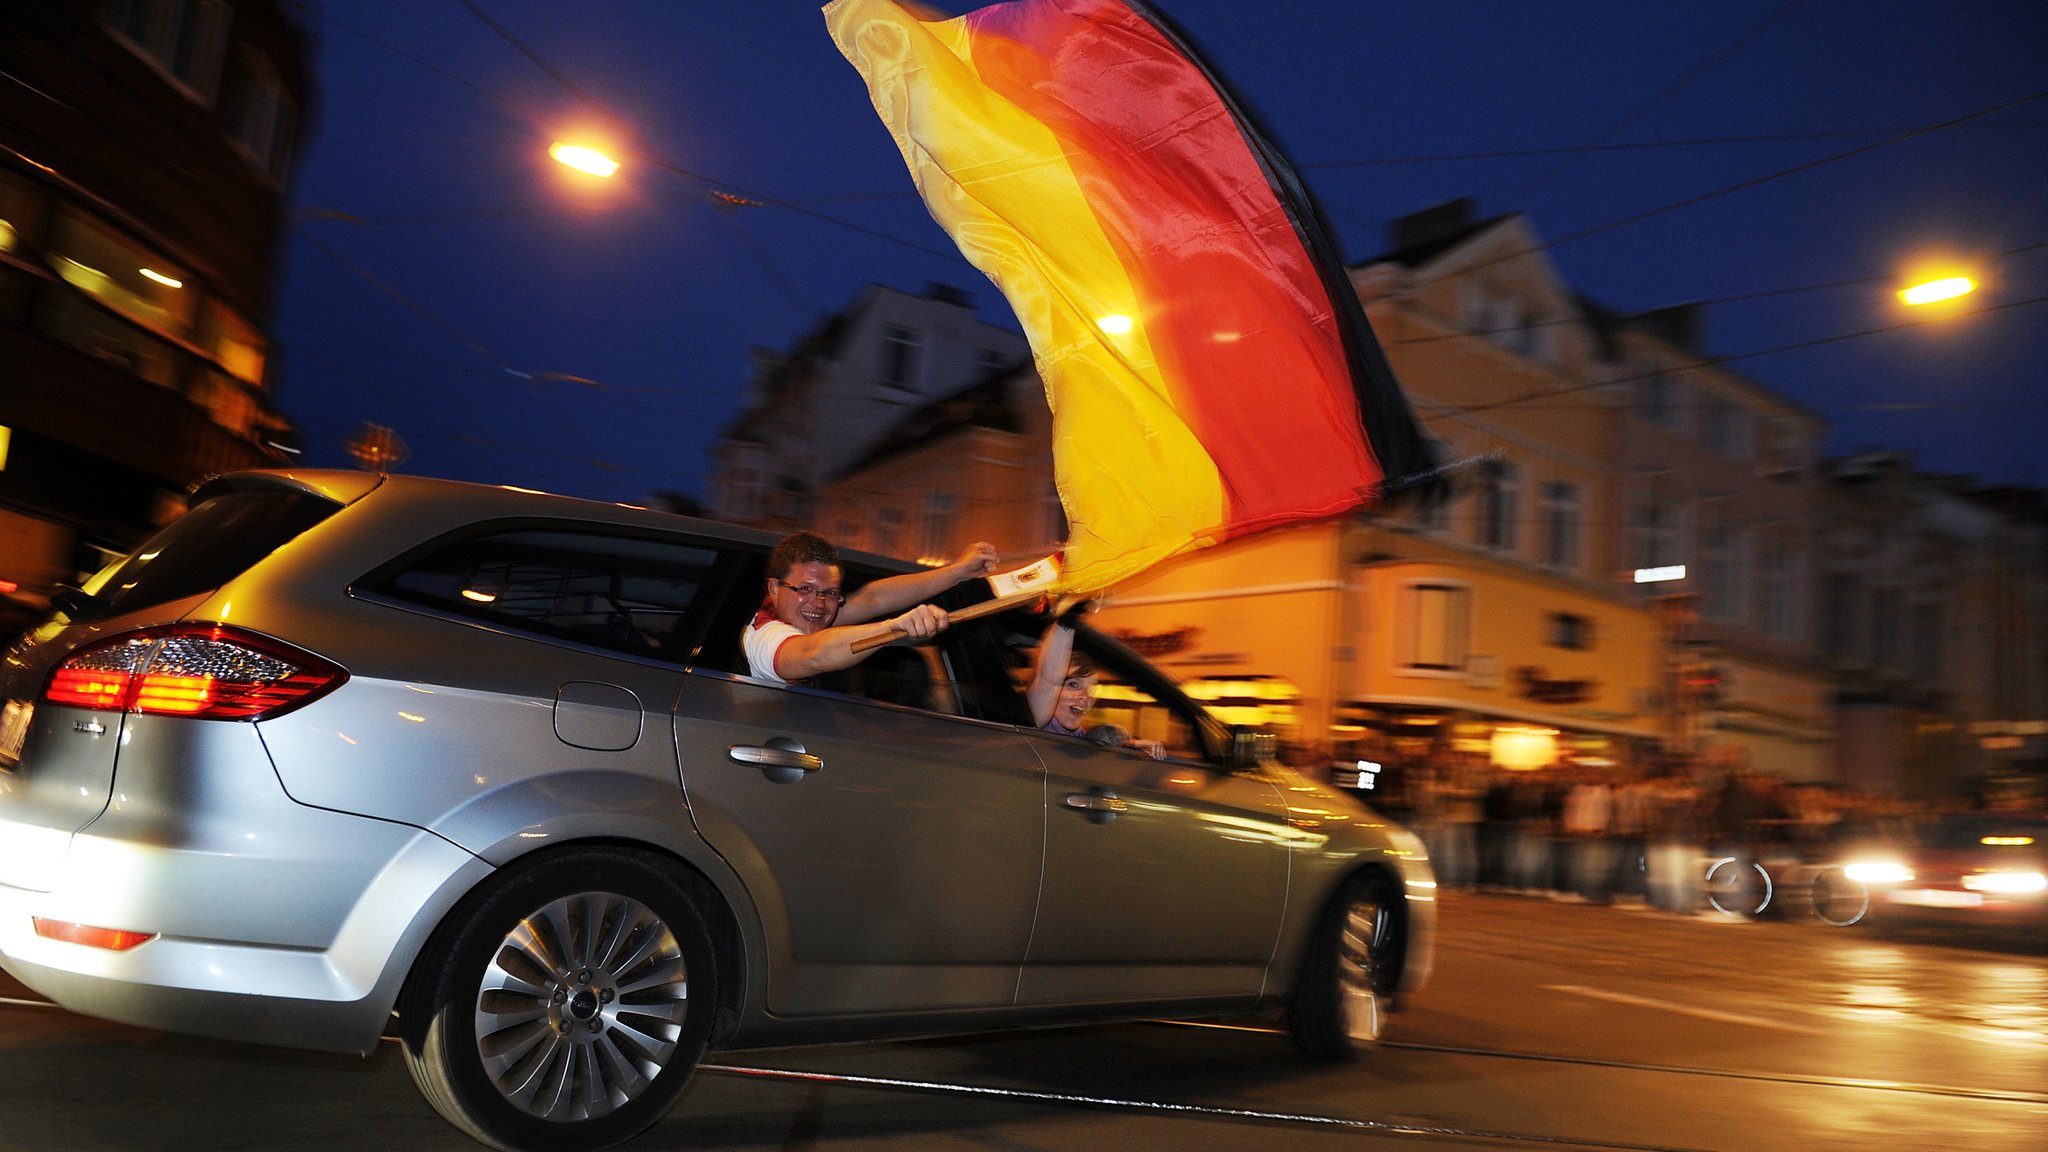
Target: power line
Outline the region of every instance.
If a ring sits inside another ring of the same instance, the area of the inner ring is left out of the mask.
[[[1918,130],[1912,126],[1883,126],[1866,128],[1694,137],[1652,141],[1436,153],[1299,163],[1295,167],[1304,170],[1330,170],[1357,167],[1398,166],[1488,160],[1524,159],[1559,156],[1607,154],[1763,143],[1783,143],[1874,136],[1893,136]],[[2048,119],[2012,119],[1994,122],[1957,125],[1958,131],[2048,127]],[[890,194],[876,193],[847,195],[844,200],[880,199],[890,195],[907,197],[915,194],[907,192]]]
[[[1745,292],[1685,301],[1688,306],[1706,306],[1895,281],[1895,275],[1885,273],[1861,277]],[[1473,329],[1386,341],[1389,346],[1402,346],[1461,339],[1477,339],[1544,328],[1573,325],[1580,323],[1578,316],[1567,315],[1523,324],[1489,329]],[[1995,261],[2048,247],[2048,240],[2004,250],[1984,257],[1988,261]]]
[[[1652,95],[1606,128],[1591,143],[1596,146],[1606,143],[1699,78],[1710,72],[1798,9],[1806,0],[1790,0],[1785,5],[1714,54]],[[1575,153],[1556,162],[1504,199],[1510,204],[1525,202],[1540,188],[1575,164],[1580,154]]]
[[[2009,109],[2048,98],[2048,92],[2037,93],[1820,158],[1648,209],[1614,221],[1579,230],[1551,240],[1544,247],[1555,247],[1684,208],[1739,191],[1743,191],[1935,132],[1947,129]]]
[[[1697,358],[1688,363],[1634,375],[1604,379],[1562,388],[1543,390],[1488,403],[1458,406],[1435,406],[1430,410],[1449,415],[1454,415],[1493,410],[1651,378],[1661,375],[1756,358],[1894,332],[1935,323],[1948,323],[1958,319],[2048,302],[2048,296],[2038,296],[1949,314],[1831,336],[1798,341],[1748,352]]]

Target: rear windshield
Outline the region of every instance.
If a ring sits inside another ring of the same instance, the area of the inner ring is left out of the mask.
[[[139,610],[219,588],[341,507],[329,499],[293,491],[228,492],[202,502],[155,534],[130,555],[96,574],[84,587],[93,598],[73,619],[87,619]]]

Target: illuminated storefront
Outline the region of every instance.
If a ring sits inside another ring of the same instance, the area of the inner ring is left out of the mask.
[[[1537,770],[1559,766],[1630,767],[1643,765],[1659,748],[1669,724],[1659,689],[1663,657],[1657,620],[1642,607],[1604,599],[1589,589],[1496,565],[1440,559],[1387,558],[1353,563],[1357,534],[1342,525],[1314,525],[1207,550],[1118,590],[1097,623],[1167,668],[1229,721],[1273,729],[1293,757],[1310,762],[1371,760],[1390,771],[1442,750],[1470,753],[1503,768]]]

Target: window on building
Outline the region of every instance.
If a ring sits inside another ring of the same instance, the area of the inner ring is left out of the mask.
[[[1576,570],[1580,564],[1582,510],[1579,486],[1568,482],[1547,482],[1543,485],[1544,563],[1548,566],[1567,571]]]
[[[1633,382],[1631,389],[1631,410],[1638,419],[1667,428],[1676,429],[1681,426],[1680,412],[1683,386],[1676,376],[1661,369],[1653,369]]]
[[[187,387],[187,392],[191,399],[205,409],[215,424],[238,437],[253,438],[262,411],[245,384],[215,369],[204,368],[194,374]]]
[[[1656,495],[1643,495],[1637,499],[1631,514],[1631,532],[1630,551],[1634,568],[1652,568],[1678,565],[1685,562],[1679,531],[1679,509],[1675,504]]]
[[[1792,639],[1795,629],[1795,583],[1793,577],[1794,558],[1791,543],[1777,534],[1764,539],[1758,559],[1758,627],[1765,635],[1775,639]]]
[[[1419,583],[1408,586],[1410,608],[1406,616],[1413,630],[1405,664],[1410,668],[1434,671],[1459,671],[1465,666],[1469,642],[1470,588],[1455,584]]]
[[[293,140],[296,107],[268,60],[251,52],[246,58],[237,82],[233,84],[222,111],[230,136],[257,166],[274,181],[282,181],[288,168]]]
[[[1942,630],[1943,616],[1939,603],[1919,603],[1913,608],[1911,626],[1912,630],[1911,675],[1923,684],[1936,685],[1941,680],[1942,662]]]
[[[268,347],[260,332],[238,313],[216,300],[209,300],[207,310],[208,345],[217,363],[231,375],[250,385],[261,386],[264,382],[264,370]]]
[[[1725,396],[1709,389],[1701,389],[1699,398],[1700,438],[1705,447],[1723,457],[1733,460],[1748,460],[1752,452],[1751,413]]]
[[[58,211],[47,246],[51,265],[63,279],[112,310],[165,335],[189,340],[193,335],[197,296],[189,270],[78,211],[66,208]]]
[[[1699,571],[1698,587],[1701,597],[1701,614],[1707,619],[1730,623],[1739,622],[1742,609],[1740,592],[1741,578],[1741,532],[1716,516],[1709,520],[1701,530],[1699,545]]]
[[[210,105],[216,98],[232,12],[225,0],[103,0],[100,19],[117,36],[199,100]]]
[[[1415,528],[1423,532],[1439,533],[1447,530],[1450,520],[1450,506],[1454,498],[1449,492],[1442,499],[1414,502],[1411,511],[1412,521]],[[1447,464],[1454,458],[1452,445],[1434,437],[1428,437],[1434,459]]]
[[[1858,584],[1852,576],[1838,573],[1827,576],[1823,584],[1822,649],[1829,658],[1838,663],[1851,663],[1857,654],[1856,645],[1857,629],[1855,623],[1859,597]]]
[[[941,492],[928,495],[925,504],[922,542],[920,557],[926,559],[950,559],[950,537],[955,507],[954,494]]]
[[[1871,666],[1880,671],[1896,671],[1899,657],[1898,640],[1900,625],[1900,595],[1895,589],[1878,589],[1871,597],[1870,639]]]
[[[1758,472],[1770,476],[1794,475],[1806,470],[1809,455],[1801,427],[1797,422],[1785,419],[1764,419],[1759,421],[1757,453]]]
[[[14,252],[38,233],[42,216],[42,198],[30,182],[4,169],[0,169],[0,253]]]
[[[1485,467],[1479,499],[1478,543],[1484,548],[1511,553],[1517,546],[1519,472],[1515,465],[1502,461],[1493,461]]]
[[[1548,616],[1546,641],[1550,646],[1579,651],[1590,650],[1593,646],[1593,623],[1591,619],[1579,614],[1558,612]]]
[[[1490,301],[1486,323],[1486,335],[1497,345],[1512,352],[1525,355],[1530,349],[1532,337],[1531,318],[1519,300],[1509,295],[1499,295]]]
[[[897,555],[901,544],[904,515],[902,509],[892,506],[882,506],[875,510],[875,539],[874,550],[887,555]]]
[[[882,330],[882,350],[881,381],[885,386],[914,391],[918,385],[921,366],[922,338],[917,331],[898,325],[885,325]]]

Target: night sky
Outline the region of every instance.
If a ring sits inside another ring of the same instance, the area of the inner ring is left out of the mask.
[[[1383,253],[1390,219],[1461,195],[1484,215],[1525,211],[1568,284],[1617,312],[1706,301],[1706,352],[1830,421],[1829,450],[1909,449],[1922,467],[2003,483],[2048,484],[2039,442],[2048,425],[2048,7],[2037,0],[1546,0],[1158,0],[1268,127],[1322,202],[1348,263]],[[349,466],[343,440],[364,421],[393,426],[412,452],[403,470],[633,502],[659,489],[704,495],[710,443],[743,396],[752,347],[783,348],[873,282],[915,292],[934,280],[969,288],[983,318],[1016,328],[997,290],[959,257],[922,207],[856,73],[834,49],[815,4],[777,0],[324,0],[315,35],[313,105],[292,196],[277,327],[282,407],[306,428],[306,464]],[[1983,282],[1966,315],[1904,328],[1894,278],[1926,259],[1963,260]],[[578,128],[598,129],[641,153],[611,182],[578,179],[545,156],[548,143]]]

